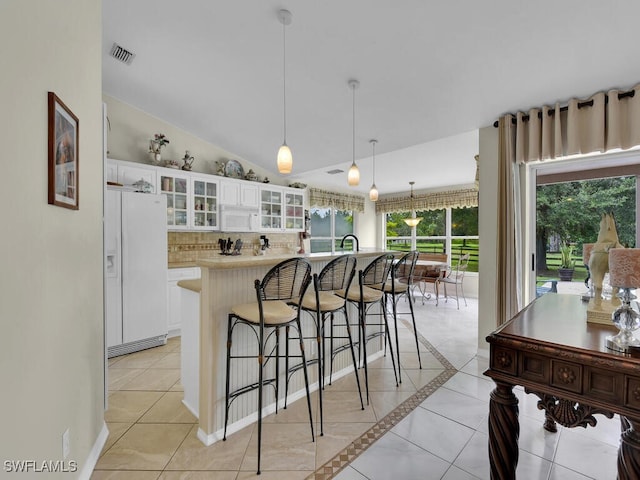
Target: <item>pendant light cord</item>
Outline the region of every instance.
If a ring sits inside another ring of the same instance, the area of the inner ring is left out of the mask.
[[[375,187],[375,146],[376,142],[375,141],[371,142],[373,143],[373,184]]]
[[[284,144],[286,144],[286,25],[283,20],[283,134]]]
[[[353,127],[352,144],[353,142],[352,149],[352,161],[354,165],[355,163],[355,130],[356,126],[355,113],[355,92],[356,86],[354,83],[352,86],[353,94],[352,98],[353,98],[352,106],[353,112]]]

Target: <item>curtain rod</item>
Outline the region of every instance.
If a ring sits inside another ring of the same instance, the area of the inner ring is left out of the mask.
[[[618,100],[629,97],[634,97],[635,93],[635,90],[631,90],[626,92],[618,93]],[[592,99],[588,101],[580,102],[577,105],[578,109],[585,107],[592,107],[594,102]],[[529,114],[523,115],[522,120],[527,122],[530,118]],[[555,109],[551,109],[547,112],[549,116],[553,116],[555,113]],[[564,106],[560,108],[561,112],[567,111],[569,106]],[[516,125],[518,120],[514,117],[511,124]],[[492,124],[496,129],[500,122],[496,121]],[[608,95],[605,94],[605,104],[609,103],[608,102]],[[542,118],[542,114],[541,110],[538,114],[538,118],[541,119]]]

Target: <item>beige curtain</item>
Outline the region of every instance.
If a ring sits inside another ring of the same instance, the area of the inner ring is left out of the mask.
[[[499,119],[498,182],[498,232],[496,246],[497,270],[495,287],[497,311],[498,317],[497,322],[498,326],[513,317],[520,309],[518,302],[517,267],[518,263],[516,254],[515,231],[515,220],[516,206],[514,201],[515,193],[514,168],[516,168],[516,128],[512,122],[513,118],[510,114]]]
[[[519,300],[521,287],[520,283],[522,263],[518,256],[522,253],[517,240],[520,235],[519,219],[521,198],[515,187],[517,176],[517,165],[529,162],[558,158],[564,156],[609,151],[615,149],[627,149],[640,145],[640,84],[629,90],[611,90],[606,93],[599,92],[586,99],[570,99],[566,107],[561,108],[559,104],[530,109],[527,113],[519,112],[515,115],[507,114],[499,119],[499,184],[498,199],[499,217],[497,250],[496,301],[498,308],[497,325],[509,319],[520,309]]]
[[[478,193],[477,188],[469,188],[425,194],[414,195],[413,202],[413,206],[416,211],[435,210],[447,208],[455,208],[474,207],[478,206]],[[411,210],[411,200],[410,196],[403,196],[399,197],[392,197],[380,198],[376,203],[376,214],[394,212],[402,212]]]
[[[328,191],[315,188],[309,188],[309,203],[311,207],[326,208],[334,208],[342,210],[350,210],[356,212],[363,213],[365,204],[365,196],[346,194]]]

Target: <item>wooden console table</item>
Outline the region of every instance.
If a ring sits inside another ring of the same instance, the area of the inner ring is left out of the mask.
[[[555,432],[556,422],[566,427],[596,425],[595,413],[611,418],[616,413],[620,415],[622,423],[621,443],[618,456],[618,479],[630,480],[640,478],[640,358],[612,352],[605,347],[605,337],[617,332],[616,328],[586,323],[586,308],[578,296],[547,294],[537,299],[487,338],[490,345],[490,368],[484,373],[495,381],[496,387],[490,396],[489,427],[489,451],[492,480],[515,480],[518,457],[518,400],[512,391],[515,385],[525,386],[525,393],[533,393],[539,397],[538,408],[545,411],[546,420],[544,428]]]

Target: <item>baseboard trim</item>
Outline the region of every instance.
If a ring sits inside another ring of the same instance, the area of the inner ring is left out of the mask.
[[[91,476],[106,442],[108,438],[109,432],[105,421],[103,422],[103,426],[90,452],[83,465],[78,477],[79,480],[90,480]]]

